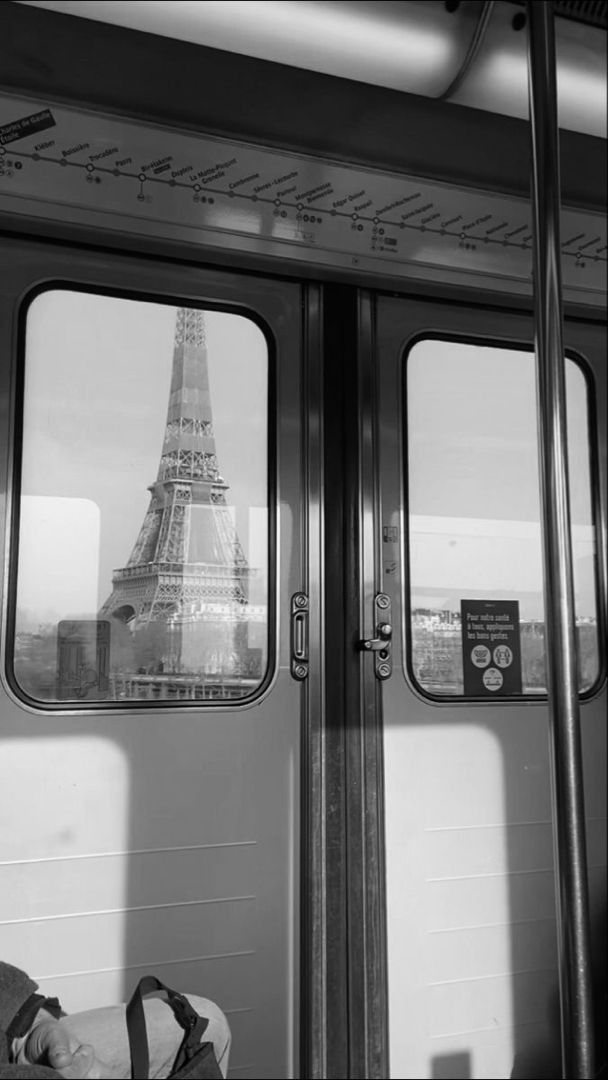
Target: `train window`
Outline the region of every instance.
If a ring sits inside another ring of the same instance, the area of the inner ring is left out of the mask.
[[[38,702],[221,702],[250,698],[264,683],[269,655],[268,347],[264,333],[252,319],[226,310],[198,309],[58,287],[37,294],[26,310],[19,523],[12,674],[17,687]]]
[[[546,692],[542,563],[534,353],[530,351],[425,337],[412,345],[406,358],[407,475],[409,520],[409,666],[412,678],[427,693],[440,696],[465,695],[463,650],[462,601],[502,602],[506,612],[516,612],[514,631],[521,660],[521,688],[514,692],[537,696]],[[569,358],[566,365],[569,460],[577,636],[581,693],[590,690],[598,680],[600,667],[597,628],[596,553],[591,488],[587,380],[580,365]],[[486,683],[492,693],[503,684],[500,673]],[[473,663],[492,663],[487,649]],[[509,650],[498,658],[504,664],[510,657]]]

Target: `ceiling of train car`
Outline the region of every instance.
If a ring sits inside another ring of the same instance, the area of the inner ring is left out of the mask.
[[[286,2],[165,0],[18,0],[28,4],[320,72],[431,97],[442,97],[458,104],[523,118],[528,116],[525,16],[521,3],[472,1],[444,3],[427,0],[356,2]],[[556,28],[560,127],[606,138],[607,118],[606,3],[572,3],[557,1]]]

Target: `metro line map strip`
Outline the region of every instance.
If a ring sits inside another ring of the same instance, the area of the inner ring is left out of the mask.
[[[256,251],[277,244],[294,246],[298,257],[317,262],[322,252],[349,256],[341,265],[370,266],[375,259],[390,264],[390,273],[403,273],[405,265],[442,267],[529,282],[531,275],[530,207],[525,200],[454,188],[448,185],[177,131],[171,131],[91,113],[0,97],[0,195],[73,206],[147,221],[153,233],[153,222],[184,226],[204,232],[254,238]],[[607,250],[605,224],[601,216],[567,209],[562,214],[563,285],[575,289],[604,291]]]

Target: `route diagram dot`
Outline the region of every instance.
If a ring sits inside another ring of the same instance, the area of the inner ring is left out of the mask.
[[[358,215],[355,213],[352,214],[352,219],[354,220],[358,220]]]
[[[88,163],[86,166],[87,171],[91,172],[94,170],[94,166],[92,164]]]
[[[281,206],[281,200],[277,198],[277,199],[274,200],[275,204],[277,207]]]
[[[66,166],[67,164],[67,162],[63,157],[60,161],[60,165],[62,166]]]
[[[194,186],[194,190],[197,192],[198,192],[202,189],[201,188],[199,184],[195,184]]]
[[[303,204],[298,203],[297,206],[297,210],[300,211],[303,209]]]

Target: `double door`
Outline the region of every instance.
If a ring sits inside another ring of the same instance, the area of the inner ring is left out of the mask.
[[[318,287],[181,264],[6,241],[2,286],[3,532],[5,540],[2,689],[2,957],[28,970],[71,1011],[123,998],[143,970],[218,1001],[228,1014],[234,1040],[231,1076],[252,1076],[541,1076],[557,1046],[557,964],[532,332],[530,317],[477,306]],[[605,696],[601,641],[605,592],[599,540],[605,515],[606,443],[601,331],[578,321],[567,326],[570,467],[592,915],[600,935],[605,911]]]

